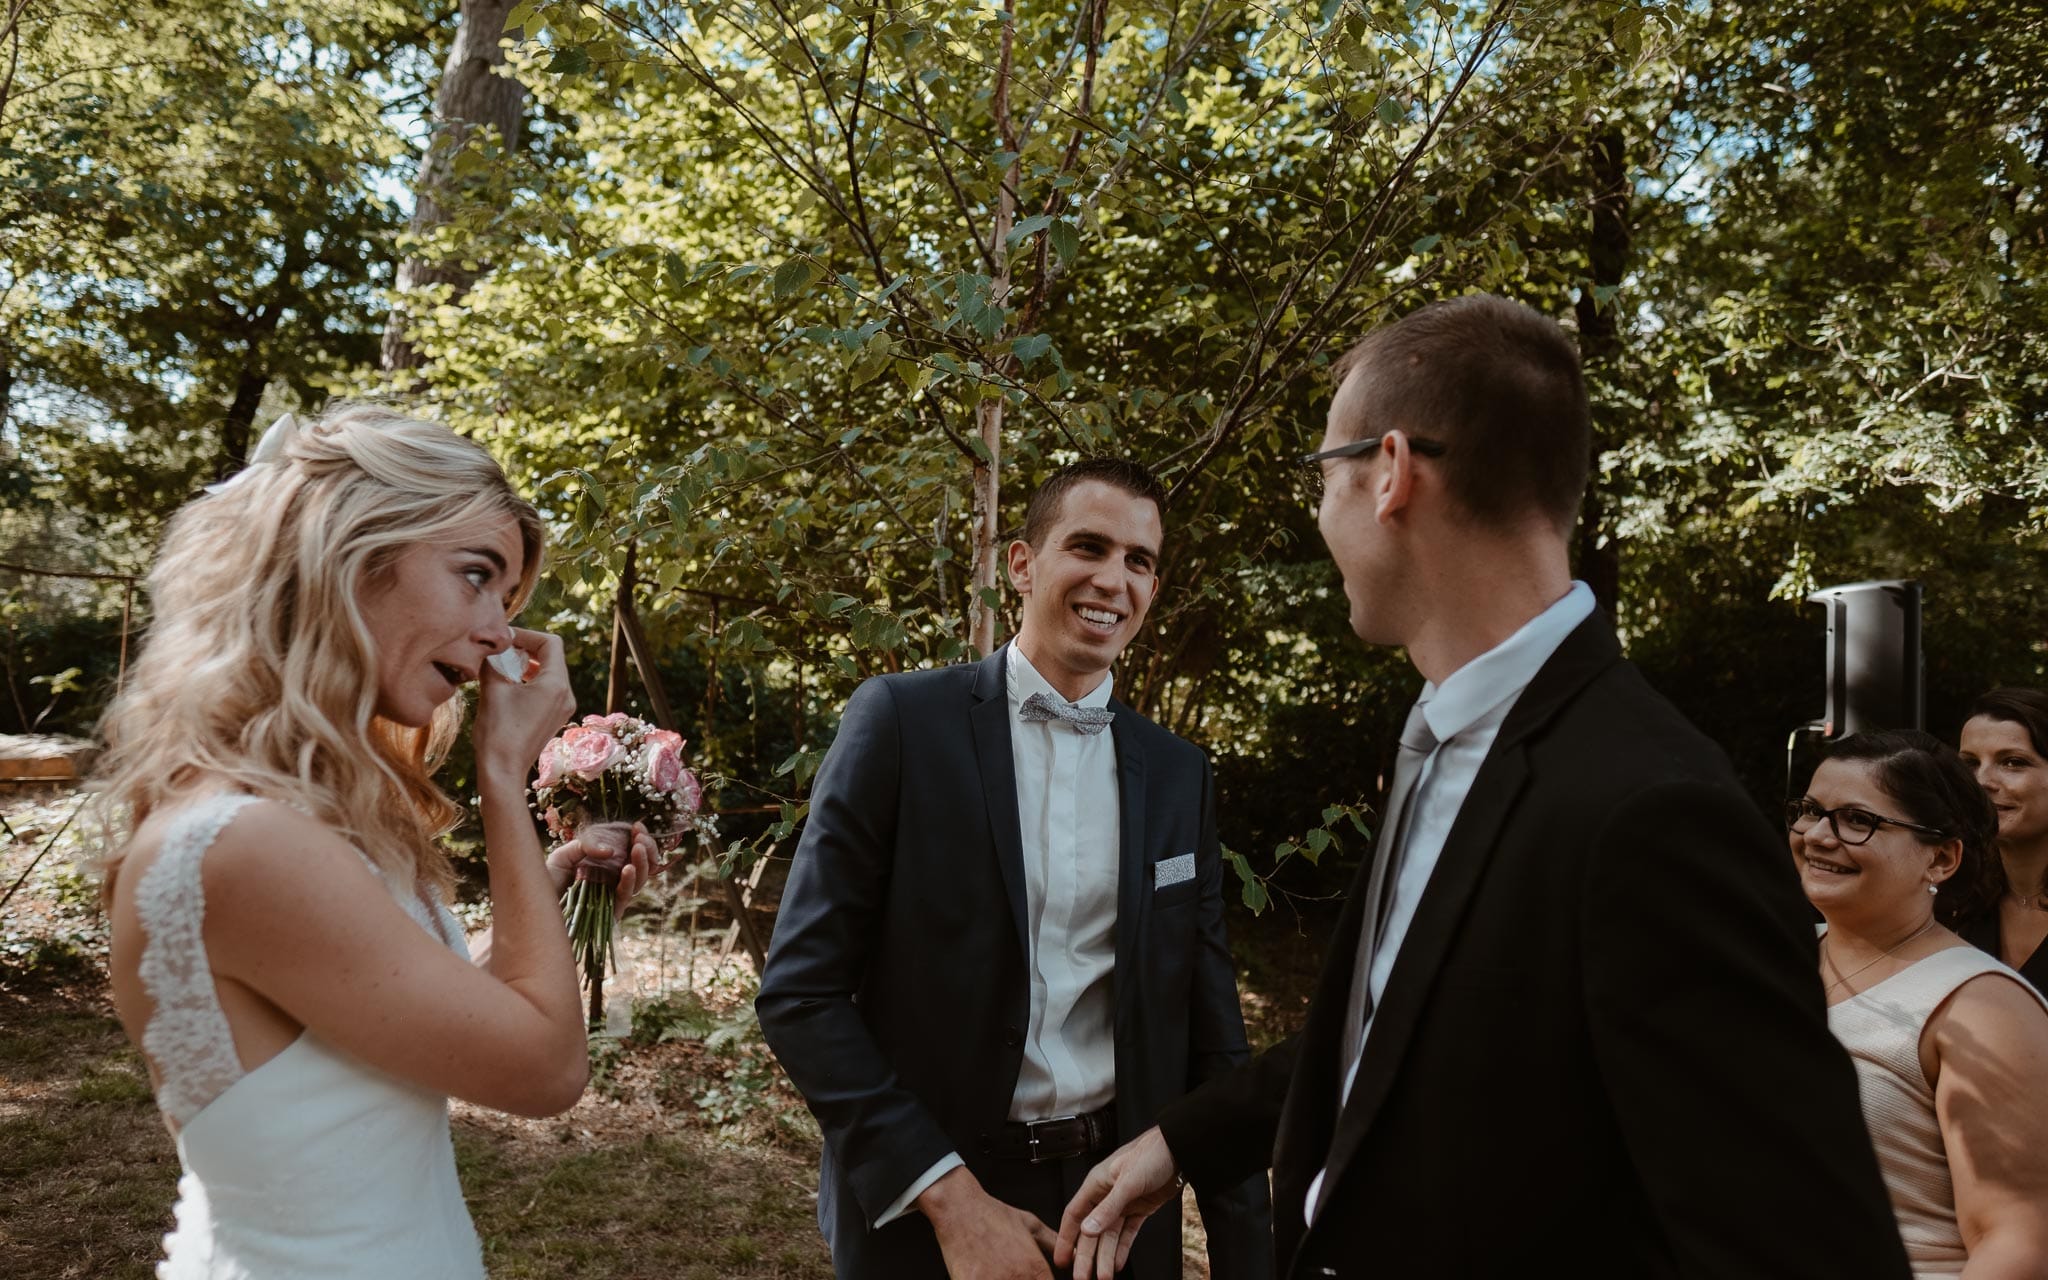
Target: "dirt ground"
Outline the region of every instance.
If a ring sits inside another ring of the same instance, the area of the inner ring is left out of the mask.
[[[762,1045],[747,1008],[753,973],[741,947],[724,952],[725,922],[679,887],[639,919],[624,941],[608,1034],[593,1038],[593,1086],[571,1112],[548,1120],[523,1120],[456,1103],[453,1115],[458,1164],[492,1275],[500,1280],[578,1276],[710,1280],[830,1277],[830,1262],[814,1222],[818,1130]],[[169,1226],[178,1172],[176,1149],[154,1107],[142,1063],[112,1015],[104,979],[105,938],[92,883],[74,864],[84,833],[66,830],[0,913],[0,1247],[1,1271],[18,1280],[149,1277]],[[1270,916],[1254,929],[1260,945],[1240,949],[1247,1018],[1256,1043],[1284,1034],[1305,1006],[1318,943]],[[59,828],[74,802],[66,795],[0,797],[0,892],[7,892]],[[1204,1277],[1203,1237],[1191,1195],[1186,1202],[1186,1278]],[[772,875],[762,899],[773,904]]]

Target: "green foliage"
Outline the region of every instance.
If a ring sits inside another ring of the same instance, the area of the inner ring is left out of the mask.
[[[1322,809],[1320,824],[1309,828],[1301,835],[1281,841],[1273,848],[1271,872],[1259,873],[1250,858],[1226,847],[1222,851],[1225,862],[1239,882],[1241,902],[1255,914],[1263,913],[1271,903],[1271,884],[1289,862],[1298,856],[1312,865],[1319,865],[1324,855],[1344,848],[1344,827],[1367,842],[1374,837],[1365,820],[1366,808],[1359,805],[1333,804]]]
[[[364,0],[339,13],[317,3],[218,4],[171,0],[109,14],[34,2],[24,8],[12,91],[0,105],[0,372],[8,434],[33,467],[41,499],[146,525],[206,479],[239,466],[259,401],[274,382],[302,401],[317,400],[323,382],[373,357],[382,308],[372,289],[387,276],[399,210],[378,189],[408,149],[385,116],[402,105],[385,76],[411,72],[436,16],[395,0]]]
[[[1037,477],[1075,455],[1119,451],[1153,462],[1172,485],[1163,593],[1116,692],[1215,754],[1223,826],[1246,899],[1328,887],[1362,851],[1324,810],[1375,789],[1415,677],[1396,655],[1361,651],[1313,525],[1313,498],[1281,464],[1317,441],[1328,358],[1370,326],[1430,298],[1487,288],[1577,324],[1596,404],[1597,476],[1581,553],[1618,563],[1618,614],[1629,649],[1768,793],[1788,728],[1819,710],[1819,626],[1798,600],[1819,582],[1908,575],[1927,581],[1935,720],[1984,682],[2041,679],[2044,394],[2048,36],[2026,5],[1532,3],[1510,7],[1347,0],[1312,5],[736,6],[693,0],[527,0],[509,67],[532,92],[520,149],[473,139],[432,253],[487,269],[465,299],[411,310],[425,404],[492,446],[544,505],[561,538],[531,620],[565,632],[586,705],[604,682],[611,599],[633,554],[641,612],[697,763],[726,779],[725,806],[763,809],[727,831],[730,869],[788,843],[839,703],[865,675],[969,657],[969,610],[1007,596],[974,586],[974,480],[993,464],[1011,518]],[[52,529],[92,511],[103,561],[138,566],[160,513],[214,471],[259,373],[275,408],[334,390],[389,390],[368,366],[408,151],[396,120],[420,103],[449,14],[360,0],[335,13],[286,4],[172,5],[97,26],[32,5],[20,87],[0,111],[0,290],[11,393],[0,486]],[[78,662],[91,689],[102,672],[37,640],[15,684]],[[129,72],[100,71],[145,46],[163,56]]]

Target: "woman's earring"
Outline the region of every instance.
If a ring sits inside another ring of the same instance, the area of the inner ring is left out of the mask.
[[[1928,885],[1928,892],[1932,895],[1938,895],[1939,889],[1939,883],[1935,882]]]

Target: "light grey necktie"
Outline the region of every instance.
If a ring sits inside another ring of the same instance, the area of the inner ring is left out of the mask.
[[[1438,744],[1424,716],[1424,703],[1418,702],[1411,710],[1402,734],[1389,805],[1382,818],[1367,887],[1350,999],[1348,1003],[1339,1069],[1340,1093],[1362,1046],[1365,1023],[1371,1012],[1370,978],[1374,958],[1395,892],[1409,816],[1425,763]]]
[[[1064,721],[1084,735],[1099,734],[1114,721],[1114,713],[1106,707],[1084,707],[1069,702],[1062,698],[1041,692],[1029,695],[1020,706],[1019,719],[1025,722]]]

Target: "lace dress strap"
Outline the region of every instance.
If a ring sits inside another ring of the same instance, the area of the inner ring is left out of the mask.
[[[153,1005],[143,1036],[143,1048],[159,1072],[157,1098],[160,1109],[180,1127],[244,1074],[215,987],[203,940],[204,902],[201,875],[204,853],[238,812],[257,797],[225,793],[196,803],[171,817],[158,855],[137,884],[135,903],[144,938],[137,973]]]

